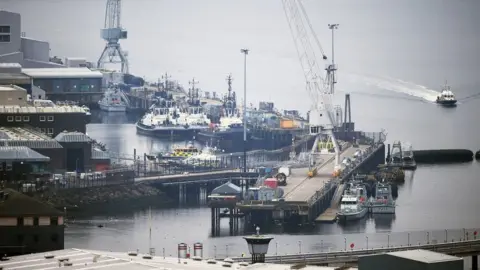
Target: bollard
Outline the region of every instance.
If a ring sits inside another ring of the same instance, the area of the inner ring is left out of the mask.
[[[187,244],[183,243],[179,243],[181,244],[178,244],[178,256],[179,260],[181,258],[187,258]]]
[[[197,257],[203,258],[203,244],[198,242],[196,243],[194,243],[194,256]]]

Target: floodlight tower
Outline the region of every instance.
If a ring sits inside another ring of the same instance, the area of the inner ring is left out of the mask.
[[[121,28],[121,0],[107,0],[106,8],[105,13],[105,20],[104,27],[101,31],[101,37],[107,42],[105,47],[99,59],[97,64],[98,68],[103,68],[106,63],[110,63],[121,64],[121,71],[124,75],[128,73],[128,61],[125,52],[123,52],[120,46],[119,39],[127,39],[127,31]]]

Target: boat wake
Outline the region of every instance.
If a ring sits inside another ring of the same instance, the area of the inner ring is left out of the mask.
[[[364,83],[368,86],[372,86],[382,90],[386,90],[402,94],[408,95],[412,97],[419,98],[429,102],[435,102],[437,97],[441,93],[438,91],[436,91],[425,86],[405,81],[398,79],[386,77],[358,75],[356,75],[355,81],[360,81]]]

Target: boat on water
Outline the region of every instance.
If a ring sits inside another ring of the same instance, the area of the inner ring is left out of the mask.
[[[218,124],[211,124],[209,128],[198,133],[197,137],[200,142],[214,146],[226,152],[239,152],[243,151],[243,143],[238,143],[243,141],[243,135],[244,131],[243,124],[243,120],[237,108],[236,94],[232,90],[232,75],[227,76],[228,90],[227,94],[224,98],[222,112]],[[247,141],[251,134],[248,134]]]
[[[451,90],[451,87],[445,81],[444,87],[443,85],[441,93],[438,97],[437,95],[436,103],[441,105],[444,106],[449,107],[456,106],[457,102],[457,100],[454,94]]]
[[[338,221],[344,223],[348,221],[352,221],[361,219],[365,217],[368,212],[367,199],[366,190],[363,185],[349,185],[351,186],[347,189],[342,197],[340,205],[340,209],[337,215]]]
[[[370,197],[369,206],[371,210],[371,213],[376,214],[394,214],[396,206],[395,201],[393,198],[391,185],[383,183],[377,183],[375,190],[375,196],[371,198]]]
[[[126,112],[127,108],[127,105],[125,99],[126,98],[122,93],[120,89],[112,88],[108,88],[105,92],[101,100],[97,101],[99,106],[102,111],[111,112]]]
[[[212,148],[207,146],[208,147],[203,148],[202,151],[195,155],[192,155],[182,161],[185,164],[196,166],[212,167],[216,167],[220,165],[220,160],[221,160],[215,153],[215,149]]]
[[[158,100],[142,118],[137,122],[136,127],[137,133],[161,138],[182,139],[186,139],[186,140],[194,138],[196,134],[202,130],[207,129],[210,122],[197,99],[193,98],[190,92],[189,102],[186,107],[180,107],[173,99],[172,95],[162,95]]]

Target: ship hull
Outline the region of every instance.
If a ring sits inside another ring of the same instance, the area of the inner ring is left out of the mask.
[[[337,217],[339,222],[343,222],[358,220],[363,218],[366,216],[368,209],[366,208],[362,208],[360,211],[356,212],[348,212],[344,213],[340,212]]]
[[[376,214],[395,214],[395,206],[391,205],[370,205],[371,213]]]
[[[99,106],[102,111],[111,112],[126,112],[126,106],[124,105],[114,105],[116,106],[101,104],[103,103],[99,103]]]
[[[183,127],[156,127],[154,128],[137,123],[136,128],[137,134],[155,137],[160,138],[170,139],[183,140],[190,140],[194,139],[199,132],[207,127],[191,127],[187,128]]]
[[[436,103],[442,106],[448,107],[452,107],[457,105],[457,101],[455,100],[437,100]]]

